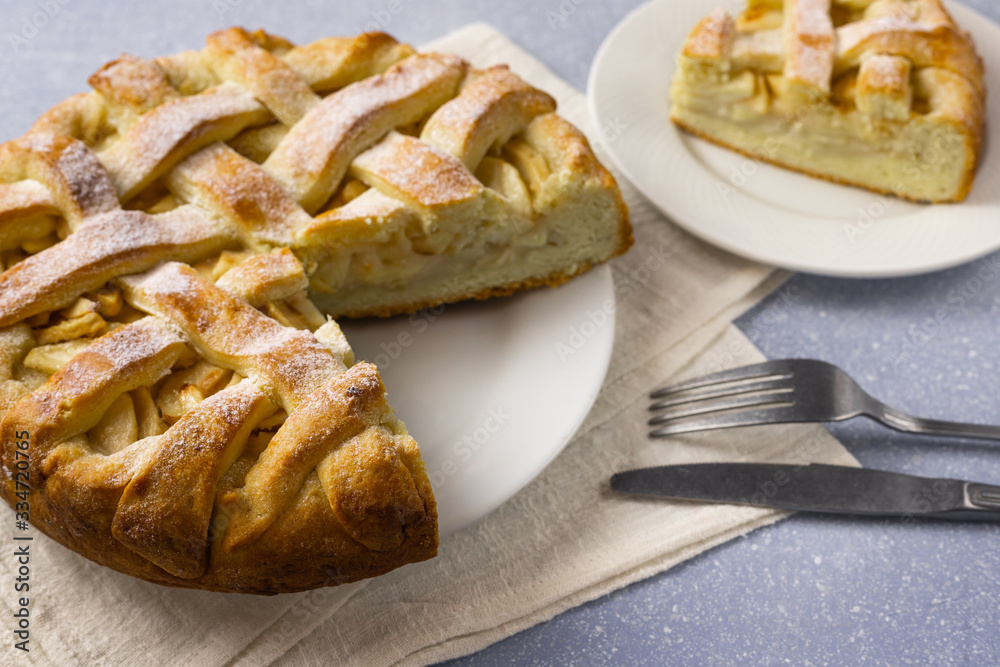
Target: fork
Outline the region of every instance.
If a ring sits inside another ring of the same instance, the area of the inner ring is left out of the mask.
[[[902,432],[968,438],[1000,440],[1000,427],[924,419],[912,416],[882,403],[867,393],[842,369],[826,362],[810,359],[785,359],[765,362],[713,374],[654,391],[649,396],[655,401],[650,407],[650,411],[662,413],[649,420],[649,425],[659,427],[649,433],[652,438],[706,430],[775,423],[822,422],[840,421],[863,415],[874,419],[889,427]]]

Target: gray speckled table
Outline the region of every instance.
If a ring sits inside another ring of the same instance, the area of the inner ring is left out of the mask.
[[[1000,664],[1000,528],[992,525],[929,523],[904,527],[892,523],[797,516],[697,557],[675,569],[564,614],[454,664],[827,664]],[[264,25],[301,43],[324,35],[380,28],[418,45],[474,20],[488,20],[582,90],[592,58],[605,34],[641,0],[477,0],[468,2],[360,0],[342,4],[315,0],[177,0],[170,2],[63,0],[4,0],[0,8],[0,78],[0,139],[19,136],[41,112],[81,87],[61,82],[82,82],[97,66],[124,51],[151,56],[199,46],[207,32],[233,24]],[[957,420],[1000,422],[1000,327],[1000,272],[983,270],[1000,256],[937,274],[893,281],[846,281],[799,275],[786,285],[783,298],[768,299],[739,322],[768,357],[807,356],[829,360],[846,368],[871,392],[894,405],[922,414]],[[830,428],[865,465],[920,474],[963,477],[1000,483],[1000,446],[908,437],[859,421]],[[20,33],[45,3],[59,10],[25,43],[10,44],[9,32]],[[1000,9],[993,0],[965,0],[999,22]],[[948,312],[942,323],[932,317],[942,307]]]
[[[994,525],[865,521],[798,515],[706,553],[674,569],[573,610],[453,664],[627,664],[631,665],[790,664],[829,665],[889,664],[1000,664],[1000,528]],[[876,396],[914,412],[968,421],[999,422],[1000,358],[996,321],[1000,310],[1000,276],[981,280],[980,268],[1000,259],[994,256],[957,269],[918,278],[889,281],[848,281],[800,275],[785,285],[784,298],[772,297],[741,319],[740,326],[770,358],[808,355],[842,365]],[[865,466],[911,473],[1000,482],[1000,447],[901,435],[859,420],[830,429]],[[950,313],[944,324],[935,327],[931,315],[942,306]]]

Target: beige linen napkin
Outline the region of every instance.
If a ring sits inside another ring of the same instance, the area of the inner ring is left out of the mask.
[[[606,382],[589,417],[566,449],[531,485],[486,518],[442,542],[438,559],[402,568],[379,579],[343,587],[268,598],[166,589],[100,567],[37,534],[31,545],[31,661],[41,664],[184,665],[341,664],[357,665],[424,664],[469,653],[581,603],[668,568],[711,547],[783,516],[778,513],[747,508],[700,506],[615,497],[606,482],[614,471],[638,466],[710,460],[767,460],[854,463],[852,457],[820,426],[784,426],[711,433],[653,442],[646,439],[646,392],[669,379],[760,360],[760,354],[730,321],[780,284],[784,275],[713,249],[667,223],[619,176],[636,232],[636,248],[613,264],[618,298],[616,346]],[[481,65],[503,63],[559,100],[560,113],[587,132],[598,151],[626,127],[610,127],[594,133],[586,111],[585,98],[489,26],[476,23],[431,46],[456,52]],[[16,598],[10,588],[0,596],[0,613],[10,620]],[[10,556],[0,559],[0,578],[11,582],[16,564]],[[0,522],[0,540],[12,545],[13,515]]]

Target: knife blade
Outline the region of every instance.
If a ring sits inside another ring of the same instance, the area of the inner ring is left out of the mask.
[[[954,519],[963,520],[1000,520],[1000,487],[961,480],[926,478],[879,470],[820,464],[703,463],[699,464],[666,466],[625,471],[611,476],[611,489],[624,494],[667,497],[672,499],[742,504],[788,510],[847,515]]]

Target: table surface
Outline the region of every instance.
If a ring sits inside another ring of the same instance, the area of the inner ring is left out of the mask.
[[[1000,663],[1000,551],[995,546],[1000,533],[995,525],[928,523],[909,525],[798,515],[703,554],[674,569],[570,611],[450,665],[561,664],[725,664]],[[52,0],[60,9],[49,21],[61,28],[43,27],[23,44],[6,43],[43,4],[35,0],[4,0],[0,13],[4,45],[0,59],[0,140],[20,136],[43,110],[76,91],[95,67],[125,51],[148,57],[197,47],[206,33],[231,25],[262,26],[300,41],[379,28],[418,45],[478,19],[490,22],[583,91],[590,64],[603,38],[641,0],[477,0],[451,4],[442,0],[358,0],[337,4],[313,0],[178,0],[157,3],[116,0]],[[995,409],[1000,386],[1000,346],[994,322],[1000,313],[1000,254],[948,271],[908,279],[851,281],[798,275],[737,323],[769,358],[814,357],[840,364],[876,396],[897,407],[925,416],[986,423],[999,421]],[[933,476],[948,476],[1000,483],[1000,454],[991,445],[905,436],[857,419],[830,429],[865,466]],[[1000,7],[992,0],[964,1],[1000,22]],[[129,26],[109,40],[107,25]]]

